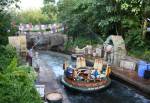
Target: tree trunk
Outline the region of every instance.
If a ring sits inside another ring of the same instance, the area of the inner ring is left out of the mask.
[[[146,35],[147,29],[147,20],[145,19],[143,24],[143,28],[142,39],[144,40]]]

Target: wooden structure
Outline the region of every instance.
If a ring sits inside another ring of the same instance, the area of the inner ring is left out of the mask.
[[[126,82],[140,90],[144,93],[148,94],[150,97],[150,79],[146,79],[139,77],[136,71],[132,70],[133,71],[126,69],[125,69],[118,67],[112,67],[112,75],[120,79],[121,80]]]
[[[135,70],[136,68],[136,67],[138,60],[136,60],[133,58],[126,57],[126,58],[120,60],[120,67],[124,69]]]
[[[23,54],[21,55],[26,54],[27,50],[27,43],[26,36],[10,36],[9,38],[8,36],[9,44],[16,48],[17,52]]]
[[[17,52],[20,52],[20,41],[18,37],[16,36],[12,36],[8,37],[9,44],[12,46],[16,48]]]
[[[23,53],[27,52],[27,43],[26,36],[22,36],[22,35],[18,37],[20,41],[20,52]]]
[[[137,72],[135,70],[125,69],[121,67],[113,66],[111,67],[112,73],[111,71],[111,76],[118,78],[119,80],[127,83],[131,85],[137,89],[143,92],[144,93],[148,94],[149,97],[150,95],[150,87],[149,89],[150,85],[150,79],[146,79],[139,77]],[[92,60],[87,60],[92,64],[94,64],[94,61]]]

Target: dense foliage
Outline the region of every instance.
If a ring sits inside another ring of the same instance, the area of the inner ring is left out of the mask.
[[[8,45],[7,47],[6,45],[8,42],[8,36],[13,35],[14,35],[16,31],[16,26],[14,21],[13,23],[12,15],[13,17],[11,10],[10,10],[13,6],[18,7],[16,3],[20,0],[1,0],[0,3],[0,103],[41,103],[41,100],[34,86],[35,75],[36,75],[32,68],[24,66],[20,66],[18,63],[18,58],[16,52],[16,50],[12,47]]]
[[[95,37],[99,36],[104,39],[110,35],[122,35],[125,40],[126,46],[128,50],[133,50],[137,49],[143,53],[147,50],[147,51],[150,50],[150,43],[149,41],[150,37],[147,31],[146,32],[147,26],[147,24],[145,23],[150,15],[150,0],[59,0],[58,5],[58,12],[59,21],[63,22],[66,26],[67,30],[67,34],[73,36],[74,40],[75,39],[81,36],[88,37]]]
[[[16,23],[12,22],[12,16],[10,11],[11,5],[15,5],[17,8],[17,4],[16,3],[20,0],[1,0],[0,3],[0,103],[41,103],[40,97],[35,89],[34,85],[35,75],[34,70],[29,67],[24,66],[20,66],[18,65],[18,61],[16,51],[13,47],[9,46],[10,45],[5,46],[8,42],[8,36],[13,35],[14,35],[16,31],[14,30],[16,29],[15,24]]]
[[[34,82],[36,74],[34,70],[33,72],[33,68],[25,66],[19,66],[18,63],[15,49],[10,46],[2,47],[1,45],[0,50],[0,54],[1,52],[0,59],[0,94],[1,100],[0,98],[0,103],[41,103],[41,100],[38,93],[37,92],[34,86]]]
[[[8,41],[7,37],[11,35],[14,35],[16,31],[16,27],[12,24],[12,18],[11,14],[9,10],[11,9],[11,5],[16,5],[14,6],[18,7],[17,2],[20,0],[1,0],[0,3],[0,44],[7,44],[8,42]]]
[[[51,23],[56,23],[57,21],[57,16],[58,12],[57,8],[58,9],[56,4],[55,6],[55,0],[44,0],[44,6],[40,9],[42,9],[42,13],[48,16],[51,21]]]
[[[10,45],[4,46],[0,45],[0,71],[5,68],[7,68],[7,66],[11,63],[12,59],[13,58],[17,58],[16,50],[12,47]]]
[[[141,40],[139,39],[142,39],[143,23],[146,18],[145,13],[147,8],[149,7],[149,0],[100,0],[60,0],[58,4],[59,12],[59,20],[65,23],[69,29],[68,30],[68,34],[73,35],[75,38],[79,35],[93,35],[92,31],[102,36],[106,37],[113,34],[116,35],[121,35],[127,40],[127,44],[131,42],[135,42],[131,44],[135,45],[139,46],[143,45]]]
[[[57,6],[55,4],[54,0],[44,0],[44,6],[42,8],[36,9],[29,9],[15,13],[14,14],[14,22],[15,20],[17,24],[24,23],[22,24],[27,24],[31,23],[35,25],[38,24],[46,24],[55,23],[57,20],[57,12],[58,14]]]
[[[41,10],[39,9],[28,9],[30,10],[23,11],[16,13],[16,17],[15,15],[14,20],[15,20],[17,24],[24,23],[22,24],[27,24],[32,23],[33,25],[38,24],[47,24],[52,22],[50,18],[49,20],[49,17],[47,15],[43,14]]]
[[[13,5],[14,3],[15,7],[18,7],[17,2],[21,1],[19,0],[1,0],[0,3],[0,12],[6,11],[5,12],[11,7],[12,3]]]

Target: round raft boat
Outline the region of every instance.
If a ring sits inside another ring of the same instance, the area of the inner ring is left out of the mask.
[[[62,84],[66,87],[76,90],[84,92],[88,92],[97,91],[103,89],[107,87],[111,84],[111,78],[110,80],[109,75],[111,71],[110,67],[108,64],[106,68],[104,67],[103,66],[103,62],[100,60],[96,59],[93,67],[87,67],[85,63],[85,60],[82,56],[81,58],[77,58],[77,62],[75,66],[69,66],[66,64],[64,64],[64,74],[61,79]]]
[[[101,90],[108,87],[111,83],[111,79],[109,78],[105,79],[107,80],[96,82],[91,83],[93,82],[79,82],[73,81],[68,79],[63,76],[62,75],[61,81],[65,87],[67,87],[78,91],[87,92],[92,92]]]

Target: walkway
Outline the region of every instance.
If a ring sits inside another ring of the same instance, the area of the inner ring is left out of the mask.
[[[145,93],[149,95],[150,95],[150,79],[146,79],[142,78],[139,77],[136,71],[132,71],[127,69],[124,69],[120,67],[113,66],[112,69],[112,75],[122,80],[123,80],[128,83],[132,85]],[[90,63],[94,63],[94,60],[88,59],[87,61],[92,62]],[[104,62],[105,66],[107,63],[108,62]]]
[[[127,82],[136,87],[142,91],[148,94],[150,94],[150,79],[146,79],[142,78],[139,77],[136,71],[132,71],[130,70],[124,69],[117,67],[113,67],[112,70],[112,74],[117,77]]]

